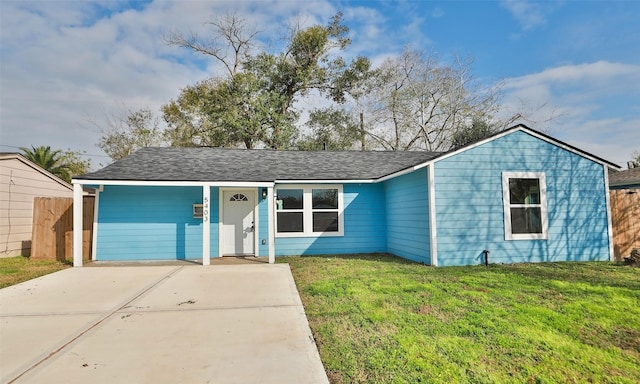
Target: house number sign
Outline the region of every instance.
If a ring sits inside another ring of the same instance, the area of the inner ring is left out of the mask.
[[[203,200],[203,222],[209,222],[209,198],[207,197],[206,196]]]

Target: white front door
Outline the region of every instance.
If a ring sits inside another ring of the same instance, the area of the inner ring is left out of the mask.
[[[223,204],[222,208],[223,212],[222,223],[222,256],[237,255],[254,255],[255,239],[254,211],[255,205],[255,191],[251,190],[225,190],[223,193]]]

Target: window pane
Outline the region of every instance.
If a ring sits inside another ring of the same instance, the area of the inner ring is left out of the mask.
[[[312,209],[338,209],[338,189],[312,189]]]
[[[542,233],[541,208],[534,207],[532,208],[511,208],[511,216],[512,234]]]
[[[303,189],[277,189],[277,200],[278,210],[297,209],[303,209]]]
[[[313,212],[313,232],[338,232],[338,212]]]
[[[248,198],[243,194],[234,194],[230,199],[230,201],[248,201]]]
[[[510,204],[540,204],[540,190],[539,181],[537,178],[523,179],[517,179],[509,178]]]
[[[303,232],[303,212],[277,212],[277,232]]]

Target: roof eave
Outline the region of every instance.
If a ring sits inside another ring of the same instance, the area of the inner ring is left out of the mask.
[[[73,186],[69,183],[48,171],[37,164],[31,161],[19,153],[3,153],[3,158],[8,159],[15,159],[21,162],[27,166],[33,169],[41,174],[46,177],[66,188],[73,191]]]
[[[200,186],[204,186],[235,187],[269,187],[274,185],[274,181],[190,181],[168,180],[124,180],[102,179],[73,179],[71,183],[82,185],[93,185],[116,186]]]
[[[548,135],[532,129],[523,124],[518,124],[478,141],[445,153],[430,160],[426,163],[434,163],[482,145],[486,143],[497,139],[503,137],[516,131],[522,131],[540,139],[593,161],[601,164],[615,170],[622,169],[619,165],[596,156]]]

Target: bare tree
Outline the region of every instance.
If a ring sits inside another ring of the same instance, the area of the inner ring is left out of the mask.
[[[640,150],[636,150],[632,153],[633,159],[627,163],[628,167],[628,169],[637,168],[639,168],[640,166]]]
[[[95,124],[100,129],[102,134],[97,145],[102,150],[110,157],[114,160],[119,160],[128,156],[140,148],[167,145],[163,138],[163,130],[159,127],[160,121],[152,112],[149,108],[143,108],[137,111],[125,110],[119,116],[118,114],[107,116],[103,124]]]
[[[175,31],[171,31],[162,38],[168,44],[188,48],[196,52],[212,57],[219,62],[223,64],[229,76],[233,76],[241,70],[243,63],[247,60],[256,44],[255,39],[259,31],[249,28],[245,19],[241,17],[236,13],[227,13],[226,15],[212,20],[205,23],[213,28],[212,38],[208,40],[202,38],[195,32],[184,33]]]
[[[380,66],[377,83],[373,90],[374,99],[369,111],[372,117],[366,132],[383,148],[389,150],[409,150],[422,149],[434,151],[446,150],[450,147],[453,135],[460,129],[466,129],[474,119],[491,120],[499,109],[499,87],[485,87],[478,83],[470,74],[472,60],[456,57],[452,65],[443,65],[436,56],[420,51],[406,49],[398,57],[389,59]]]
[[[549,106],[549,102],[544,102],[537,104],[531,104],[531,102],[518,98],[518,105],[513,109],[509,110],[505,105],[501,106],[500,114],[503,118],[496,119],[495,124],[502,130],[519,123],[523,123],[528,124],[534,127],[538,130],[547,133],[550,131],[549,124],[557,119],[564,117],[566,115],[558,112],[555,108]]]

